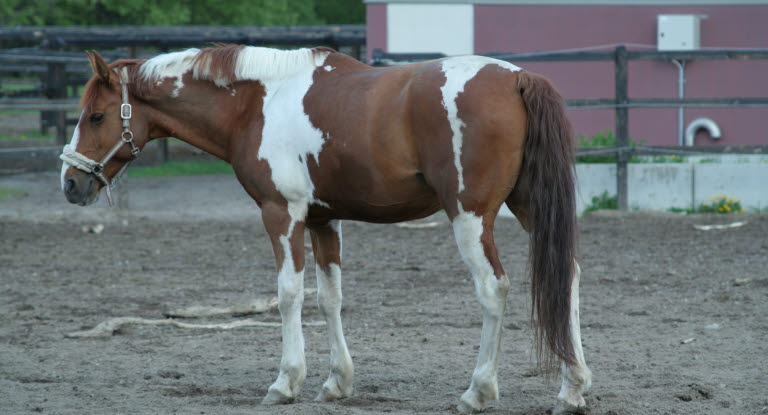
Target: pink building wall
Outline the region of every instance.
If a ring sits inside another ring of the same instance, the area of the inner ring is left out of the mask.
[[[475,32],[475,53],[482,54],[496,52],[514,53],[591,48],[608,44],[602,50],[612,49],[614,44],[625,43],[631,49],[656,49],[656,20],[658,14],[703,14],[709,16],[701,21],[701,48],[768,48],[768,5],[667,6],[523,5],[488,5],[476,4],[474,8]],[[690,97],[768,97],[768,60],[736,61],[699,60],[686,62],[685,96]],[[598,62],[523,62],[520,66],[550,77],[566,98],[609,98],[614,96],[614,70],[612,61]],[[703,133],[697,136],[695,144],[768,144],[768,108],[747,108],[731,109],[713,108],[701,109],[685,108],[685,126],[699,116],[711,118],[721,126],[722,138],[716,142]],[[631,61],[629,65],[629,93],[631,98],[677,98],[678,69],[672,62]],[[631,139],[651,145],[677,145],[678,118],[676,108],[659,109],[630,109],[629,125]],[[614,128],[614,110],[569,109],[569,114],[578,135],[590,135]],[[368,7],[368,36],[369,50],[377,47],[386,50],[386,4],[372,2]]]

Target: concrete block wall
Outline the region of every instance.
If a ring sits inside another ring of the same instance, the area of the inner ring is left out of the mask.
[[[741,199],[742,206],[748,211],[768,209],[768,163],[642,163],[629,165],[628,173],[629,205],[631,210],[654,210],[665,211],[671,208],[687,209],[711,202],[711,198],[719,194]],[[576,165],[577,185],[577,210],[581,215],[591,203],[593,197],[600,195],[607,191],[610,196],[616,196],[616,166],[612,164],[584,164],[580,163]],[[505,205],[500,212],[500,216],[513,216]]]

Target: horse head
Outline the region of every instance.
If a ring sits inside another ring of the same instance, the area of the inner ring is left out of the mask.
[[[105,187],[110,204],[112,200],[110,189],[128,165],[138,154],[148,140],[148,123],[141,113],[141,105],[131,105],[132,100],[128,92],[129,77],[126,63],[116,62],[109,66],[97,52],[87,53],[94,74],[86,86],[81,103],[82,111],[70,143],[64,147],[61,157],[63,161],[61,176],[62,189],[69,202],[83,206],[94,203],[98,198],[100,190]]]

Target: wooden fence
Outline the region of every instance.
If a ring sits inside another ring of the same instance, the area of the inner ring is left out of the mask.
[[[88,61],[82,51],[72,52],[66,50],[92,48],[124,48],[116,51],[108,51],[104,54],[109,60],[136,57],[140,48],[154,48],[159,52],[166,52],[173,48],[205,46],[214,43],[230,43],[273,46],[326,46],[342,50],[360,59],[366,39],[365,25],[328,25],[322,26],[259,27],[255,26],[174,26],[166,27],[138,26],[92,26],[84,27],[30,26],[0,27],[0,42],[31,45],[35,48],[28,48],[0,51],[0,76],[9,73],[23,73],[41,76],[40,88],[20,94],[0,93],[0,110],[17,109],[41,110],[41,129],[44,133],[50,125],[55,127],[57,132],[56,144],[65,145],[67,138],[67,125],[75,124],[76,120],[66,118],[66,111],[76,110],[78,106],[77,92],[68,92],[69,87],[83,85],[90,75]],[[161,147],[163,159],[167,159],[167,145]],[[10,151],[16,156],[21,153]]]

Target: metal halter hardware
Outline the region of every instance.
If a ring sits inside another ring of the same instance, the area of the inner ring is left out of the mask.
[[[114,206],[111,190],[116,184],[118,180],[124,173],[132,161],[137,158],[140,150],[133,142],[133,134],[130,129],[130,120],[132,116],[132,108],[129,102],[129,98],[127,88],[128,76],[126,67],[122,67],[120,71],[113,69],[118,75],[120,80],[122,99],[122,103],[120,109],[120,116],[122,120],[123,131],[121,134],[120,139],[101,160],[99,163],[82,154],[77,152],[71,144],[65,146],[59,159],[81,170],[94,175],[104,184],[106,191],[108,202],[110,206]],[[104,175],[104,167],[125,144],[130,145],[133,159],[124,165],[111,181]]]

